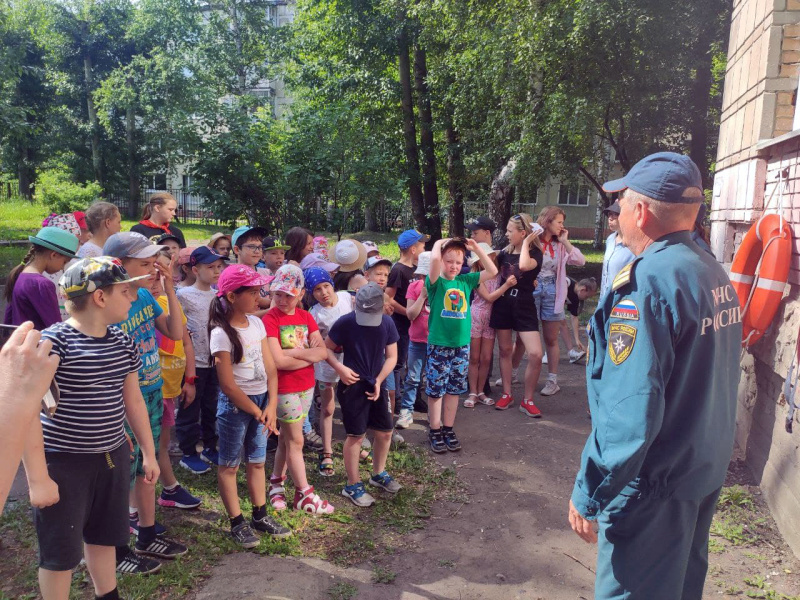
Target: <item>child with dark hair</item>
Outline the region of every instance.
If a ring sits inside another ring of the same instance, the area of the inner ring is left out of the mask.
[[[232,236],[233,251],[237,258],[237,263],[246,265],[264,277],[268,277],[273,274],[266,269],[258,266],[264,254],[263,239],[266,235],[266,229],[259,227],[243,226],[236,229]],[[271,305],[269,286],[264,285],[261,289],[257,308],[254,314],[262,318]]]
[[[77,237],[57,227],[44,227],[34,236],[28,236],[32,246],[20,264],[12,269],[8,276],[5,291],[6,306],[4,317],[4,324],[18,325],[26,321],[33,321],[35,330],[42,330],[62,320],[56,286],[44,274],[53,274],[63,270],[68,261],[75,257],[79,242]]]
[[[475,240],[445,239],[436,242],[432,250],[430,271],[425,283],[430,307],[426,372],[430,430],[429,437],[431,449],[436,453],[461,450],[461,445],[453,429],[460,395],[467,393],[471,326],[470,299],[472,291],[481,283],[497,276],[497,266]],[[485,270],[461,274],[467,250],[478,256]]]
[[[244,265],[233,265],[222,273],[218,282],[218,291],[210,306],[209,329],[210,350],[218,376],[221,390],[217,411],[217,421],[220,439],[218,482],[221,497],[229,517],[233,539],[244,548],[253,548],[260,543],[253,530],[264,532],[274,537],[285,537],[291,534],[290,530],[274,521],[267,513],[265,467],[267,439],[270,432],[277,433],[278,378],[276,367],[267,345],[266,332],[262,321],[252,314],[256,308],[260,289],[271,281]],[[252,517],[248,524],[243,517],[238,496],[236,476],[243,452],[246,463],[246,478],[252,506]]]

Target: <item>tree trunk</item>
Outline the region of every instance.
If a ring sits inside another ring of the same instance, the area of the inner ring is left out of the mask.
[[[405,14],[400,15],[401,22],[397,37],[399,78],[401,90],[401,103],[408,189],[410,202],[415,223],[418,229],[425,231],[428,224],[423,194],[420,182],[419,155],[416,137],[416,130],[411,79],[408,34],[402,21],[405,21]]]
[[[427,73],[426,54],[424,49],[417,45],[414,52],[414,69],[415,87],[420,126],[420,147],[422,154],[422,166],[423,196],[427,219],[427,227],[425,231],[434,240],[441,238],[441,223],[436,172],[436,162],[431,104],[427,84]]]
[[[511,177],[515,168],[515,161],[509,160],[493,178],[491,185],[488,210],[489,216],[497,225],[493,238],[495,247],[501,247],[505,245],[505,226],[511,215],[511,208],[514,198],[515,190],[511,183]]]
[[[375,207],[370,204],[366,204],[364,208],[365,226],[365,230],[371,232],[378,231],[378,225],[377,223]]]
[[[135,119],[135,108],[131,105],[126,110],[126,138],[129,188],[128,192],[129,204],[129,216],[134,219],[137,219],[139,214],[140,190],[140,185],[136,152]],[[132,81],[128,84],[132,86]]]
[[[714,39],[714,21],[710,19],[708,23],[697,23],[701,28],[697,42],[697,49],[695,67],[695,77],[692,83],[692,92],[691,97],[693,101],[690,123],[691,144],[690,149],[690,157],[698,167],[702,176],[704,190],[711,186],[709,172],[708,145],[709,131],[708,114],[710,103],[710,93],[712,85],[712,46]]]
[[[239,96],[244,94],[246,90],[246,74],[242,65],[243,45],[241,34],[239,17],[236,4],[236,0],[232,0],[229,9],[229,15],[231,22],[232,33],[236,44],[237,54],[240,64],[236,65],[237,80],[238,88],[234,93]],[[242,107],[245,112],[247,107]]]
[[[104,183],[100,142],[100,129],[93,97],[94,86],[93,83],[93,69],[91,56],[87,51],[83,58],[85,80],[87,108],[89,124],[91,135],[91,146],[93,173],[96,181],[103,187]],[[88,38],[88,32],[86,34]]]
[[[33,200],[35,173],[31,167],[30,154],[30,149],[26,143],[19,150],[19,155],[17,173],[18,179],[19,195],[28,200]]]
[[[448,194],[451,206],[449,228],[449,236],[464,237],[464,212],[463,193],[464,169],[461,154],[460,141],[458,132],[451,123],[448,114],[448,120],[446,128],[447,155]]]

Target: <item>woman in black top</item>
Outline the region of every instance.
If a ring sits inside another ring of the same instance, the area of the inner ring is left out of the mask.
[[[181,230],[176,226],[171,224],[177,211],[177,202],[173,196],[166,192],[157,192],[151,196],[144,208],[142,218],[139,223],[132,227],[130,231],[140,233],[154,242],[162,235],[169,234],[176,238],[181,248],[186,248],[185,238]]]
[[[530,416],[537,417],[542,415],[533,402],[533,394],[541,369],[541,362],[543,354],[536,306],[533,295],[536,279],[542,263],[542,251],[538,236],[542,229],[533,224],[530,216],[523,213],[514,216],[508,222],[506,232],[510,244],[500,252],[497,259],[501,285],[512,278],[516,282],[493,304],[490,326],[496,330],[500,354],[500,367],[503,386],[503,394],[494,407],[500,410],[508,409],[514,402],[511,393],[512,357],[513,349],[512,332],[516,331],[528,354],[528,364],[525,372],[524,397],[519,410]]]

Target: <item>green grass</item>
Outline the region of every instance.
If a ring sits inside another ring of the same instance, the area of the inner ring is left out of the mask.
[[[23,240],[40,229],[42,221],[49,213],[42,203],[34,203],[21,199],[14,199],[0,204],[4,218],[0,224],[0,240]]]
[[[28,245],[21,245],[19,246],[0,246],[0,280],[3,280],[10,270],[21,262],[28,250]]]
[[[395,497],[378,493],[376,504],[369,509],[360,509],[345,501],[340,494],[346,478],[341,457],[341,442],[334,445],[336,475],[330,478],[320,477],[316,471],[316,456],[307,455],[306,464],[309,480],[321,496],[335,503],[336,513],[330,518],[315,518],[289,511],[276,515],[279,521],[293,530],[293,537],[277,540],[263,537],[255,552],[263,555],[307,556],[325,559],[345,567],[369,560],[373,563],[373,580],[378,583],[390,584],[397,575],[380,564],[381,559],[392,554],[407,532],[422,528],[430,516],[433,503],[441,500],[462,503],[468,499],[453,469],[440,467],[423,448],[404,445],[390,452],[387,467],[404,487]],[[191,552],[174,562],[166,561],[161,571],[150,577],[122,576],[119,584],[121,595],[131,600],[185,598],[210,575],[211,569],[223,556],[241,551],[229,536],[229,523],[217,491],[216,474],[211,473],[180,481],[189,491],[203,499],[203,506],[199,510],[186,511],[158,509],[158,519],[168,527],[168,535],[188,545]],[[36,563],[36,539],[27,502],[21,501],[8,507],[0,519],[0,537],[3,541],[4,561],[0,562],[0,598],[37,598]],[[86,600],[93,598],[91,582],[85,569],[80,567],[73,578],[70,600]],[[348,583],[331,587],[328,594],[333,598],[353,598],[355,591]],[[252,508],[247,498],[246,483],[240,470],[239,485],[242,512],[249,516]],[[362,464],[362,477],[369,477],[369,465]],[[287,497],[292,498],[294,490],[287,487]]]

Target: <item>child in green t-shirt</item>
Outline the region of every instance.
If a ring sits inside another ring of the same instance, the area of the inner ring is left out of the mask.
[[[431,448],[436,453],[460,450],[461,446],[453,430],[460,394],[467,393],[471,326],[470,294],[480,283],[497,276],[497,268],[493,262],[473,239],[445,239],[435,242],[432,251],[430,271],[425,284],[430,307],[426,372],[430,430],[429,437]],[[468,249],[477,255],[484,268],[484,271],[460,274]],[[444,400],[444,415],[442,415],[442,400]]]

